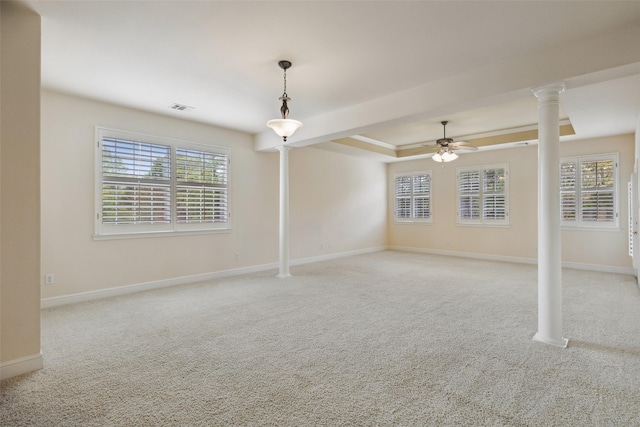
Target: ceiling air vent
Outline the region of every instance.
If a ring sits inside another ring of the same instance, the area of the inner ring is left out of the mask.
[[[175,103],[171,105],[170,108],[179,111],[183,111],[195,109],[195,107],[193,107],[181,104]]]

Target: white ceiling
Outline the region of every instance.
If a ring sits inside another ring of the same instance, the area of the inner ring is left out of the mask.
[[[276,64],[281,58],[293,61],[293,67],[287,72],[291,117],[303,121],[339,113],[424,86],[499,64],[594,40],[594,44],[611,33],[640,27],[640,1],[465,2],[445,1],[121,1],[25,1],[42,16],[42,79],[43,87],[140,109],[235,129],[260,136],[265,133],[265,122],[279,115],[279,97],[282,93],[282,71]],[[389,121],[383,112],[365,126],[342,126],[342,135],[358,134],[396,147],[434,140],[442,136],[441,120],[450,120],[447,137],[476,135],[533,125],[537,122],[537,101],[528,90],[519,97],[504,97],[498,89],[483,102],[450,104],[445,111],[429,111],[397,121],[391,120],[403,105],[387,105]],[[640,111],[640,53],[635,63],[621,62],[617,71],[602,72],[599,78],[571,86],[562,96],[562,116],[570,120],[580,138],[634,132]],[[314,131],[313,142],[327,142],[339,132]],[[168,108],[175,102],[195,108],[181,113]],[[547,65],[534,63],[526,73],[544,72]],[[573,71],[565,77],[578,81],[581,77]],[[574,65],[585,58],[575,58]]]

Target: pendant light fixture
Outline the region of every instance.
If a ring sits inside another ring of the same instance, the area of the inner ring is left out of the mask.
[[[298,128],[302,127],[302,122],[288,118],[289,111],[288,102],[292,99],[287,95],[286,80],[286,71],[291,67],[292,63],[286,60],[282,60],[278,62],[279,67],[284,70],[284,90],[283,95],[279,98],[282,102],[281,110],[282,119],[274,119],[267,122],[267,126],[273,129],[282,138],[285,144],[287,142],[287,138],[293,135]]]

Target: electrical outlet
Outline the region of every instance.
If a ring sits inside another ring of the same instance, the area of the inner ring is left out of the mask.
[[[240,254],[241,253],[237,252],[235,254],[235,261],[239,261],[240,259]]]
[[[45,284],[48,285],[53,285],[55,282],[55,275],[52,273],[47,273],[45,276]]]
[[[451,245],[451,241],[450,240],[446,240],[445,242],[445,246],[449,247]]]

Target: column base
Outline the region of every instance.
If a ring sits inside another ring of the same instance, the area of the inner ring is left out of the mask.
[[[563,348],[566,348],[568,344],[568,339],[563,337],[559,340],[557,340],[549,338],[542,337],[539,333],[536,333],[533,338],[533,340],[539,342],[550,345]]]
[[[287,273],[283,274],[279,274],[275,277],[279,278],[283,278],[282,279],[286,278],[290,278],[291,276],[291,274]]]

